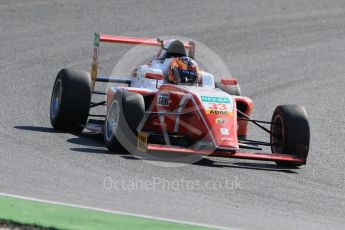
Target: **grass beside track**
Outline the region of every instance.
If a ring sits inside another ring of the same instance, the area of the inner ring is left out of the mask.
[[[20,225],[26,225],[45,228],[62,229],[142,229],[207,229],[202,227],[165,221],[151,219],[126,215],[123,215],[91,210],[66,206],[26,200],[8,197],[0,196],[0,222],[5,223],[9,223],[13,225],[17,224],[20,229]]]

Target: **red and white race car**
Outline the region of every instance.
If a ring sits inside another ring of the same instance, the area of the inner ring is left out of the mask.
[[[306,164],[308,154],[310,134],[309,125],[305,109],[301,106],[295,105],[281,105],[276,108],[270,122],[255,120],[250,117],[253,109],[253,103],[251,99],[242,96],[236,79],[227,78],[216,81],[211,73],[201,71],[197,81],[190,84],[180,83],[176,84],[166,81],[172,58],[188,55],[185,50],[189,50],[188,57],[194,59],[195,43],[175,40],[159,40],[95,34],[93,60],[91,73],[69,69],[60,70],[55,81],[51,99],[50,118],[52,126],[58,130],[80,132],[85,128],[104,135],[105,144],[110,151],[120,151],[124,149],[133,154],[163,154],[170,153],[189,154],[259,160],[273,161],[282,166],[298,166]],[[157,46],[161,49],[148,65],[139,65],[133,72],[132,76],[124,77],[106,77],[97,75],[98,66],[99,46],[101,42],[140,45]],[[247,139],[248,125],[249,121],[268,133],[270,141],[266,142]],[[105,82],[118,84],[111,87],[105,92],[95,91],[95,82]],[[89,114],[90,109],[97,106],[106,106],[106,114],[100,115],[94,115]],[[246,152],[242,149],[262,150],[261,146],[270,146],[273,153],[262,153],[250,151]],[[91,101],[93,94],[105,95],[106,100],[98,102]],[[94,119],[94,116],[99,116],[101,119]],[[271,128],[266,128],[267,123]]]

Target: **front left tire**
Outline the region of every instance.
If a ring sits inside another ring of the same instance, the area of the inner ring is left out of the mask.
[[[137,93],[126,91],[119,90],[115,94],[111,103],[107,110],[106,118],[104,126],[104,139],[106,146],[110,151],[115,152],[123,152],[124,150],[130,153],[134,153],[136,149],[137,141],[137,128],[144,117],[145,113],[145,105],[143,96]]]

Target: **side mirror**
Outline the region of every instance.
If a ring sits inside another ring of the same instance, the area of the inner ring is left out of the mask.
[[[155,69],[155,71],[150,71],[145,73],[145,78],[155,80],[163,80],[163,74],[161,70],[159,69]]]
[[[223,85],[237,85],[237,80],[235,79],[221,79],[221,82],[219,82]]]

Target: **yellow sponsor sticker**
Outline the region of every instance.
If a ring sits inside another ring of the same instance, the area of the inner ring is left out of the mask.
[[[143,132],[139,132],[138,134],[137,143],[137,150],[145,152],[147,151],[148,141],[148,134],[147,134]]]
[[[233,114],[234,113],[230,111],[226,111],[212,110],[206,110],[206,114],[219,115],[225,115],[232,116]]]

